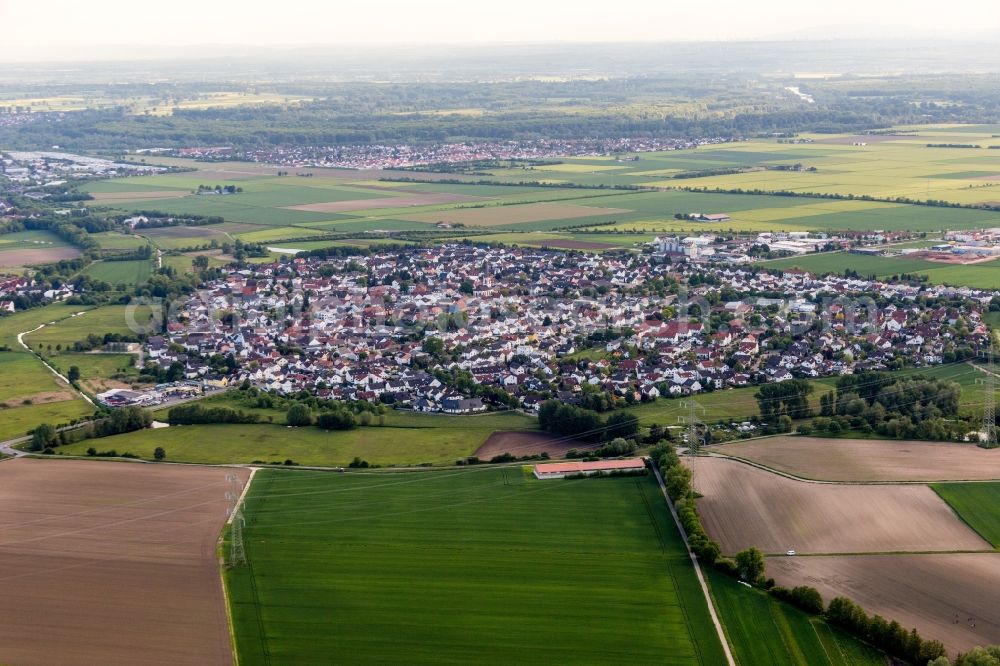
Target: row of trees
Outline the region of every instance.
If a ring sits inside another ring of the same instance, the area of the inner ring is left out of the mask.
[[[541,429],[556,435],[572,437],[587,441],[598,441],[634,437],[639,431],[639,419],[628,411],[618,411],[613,413],[605,420],[595,411],[549,399],[540,406],[538,418]]]
[[[172,425],[209,424],[225,423],[236,424],[245,424],[256,423],[260,421],[259,415],[251,412],[246,412],[226,407],[208,407],[198,403],[191,403],[171,408],[168,413],[167,420]]]
[[[805,434],[815,429],[835,434],[847,429],[875,432],[888,437],[962,441],[975,429],[974,425],[959,417],[961,389],[956,382],[912,376],[900,378],[889,373],[876,372],[842,376],[837,381],[836,390],[820,397],[820,418],[815,420],[811,426],[800,426],[799,430]]]
[[[88,439],[105,437],[148,428],[152,422],[152,416],[140,407],[131,406],[114,410],[105,418],[92,421],[79,428],[60,430],[48,423],[39,424],[31,433],[30,450],[38,452],[50,450],[57,446],[70,444]]]

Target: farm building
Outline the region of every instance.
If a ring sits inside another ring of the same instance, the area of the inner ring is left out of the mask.
[[[544,464],[534,466],[534,475],[539,479],[563,478],[569,475],[580,474],[588,475],[603,472],[618,472],[639,471],[645,469],[645,464],[643,458],[631,458],[627,459],[585,462],[581,461]]]
[[[722,213],[718,214],[692,213],[691,218],[696,221],[703,222],[724,222],[729,221],[732,219],[730,215]]]

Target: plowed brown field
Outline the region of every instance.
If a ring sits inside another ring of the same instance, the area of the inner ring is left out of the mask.
[[[804,478],[837,481],[928,481],[1000,479],[1000,449],[986,450],[973,445],[941,442],[884,440],[830,439],[799,437],[775,437],[728,444],[712,448],[716,452],[747,459]]]
[[[216,551],[217,540],[225,520],[226,474],[236,471],[244,480],[249,474],[244,470],[122,463],[17,459],[0,464],[0,663],[24,665],[121,664],[232,664],[232,654]]]
[[[708,534],[720,543],[724,553],[731,554],[753,545],[768,553],[783,553],[790,548],[802,553],[854,553],[922,551],[993,550],[986,542],[957,517],[950,507],[926,485],[848,485],[820,484],[793,480],[733,460],[707,458],[685,458],[684,462],[693,469],[694,488],[704,496],[698,500],[698,507]]]
[[[581,441],[569,440],[535,432],[511,431],[499,431],[493,433],[477,450],[474,455],[486,461],[495,456],[510,453],[516,456],[522,456],[540,454],[546,451],[552,458],[562,458],[570,449],[581,449],[590,448],[594,446]]]
[[[1000,613],[996,610],[1000,597],[1000,553],[988,554],[880,555],[767,558],[768,573],[782,586],[809,585],[817,588],[827,601],[837,596],[847,596],[869,611],[899,621],[905,628],[916,627],[923,637],[942,641],[954,657],[957,651],[967,651],[975,645],[1000,644]]]

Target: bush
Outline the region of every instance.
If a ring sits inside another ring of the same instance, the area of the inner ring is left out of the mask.
[[[818,615],[823,613],[824,609],[824,603],[821,595],[815,588],[808,586],[798,586],[791,589],[780,587],[774,587],[769,591],[773,596],[789,603],[808,613]]]
[[[301,403],[294,403],[289,408],[286,414],[286,421],[289,426],[302,427],[312,425],[313,421],[313,417],[309,407]]]
[[[317,427],[327,430],[349,430],[355,428],[356,422],[354,414],[345,409],[337,409],[337,410],[319,413],[316,418],[316,423]]]

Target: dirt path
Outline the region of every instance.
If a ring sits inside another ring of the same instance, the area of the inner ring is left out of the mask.
[[[29,331],[22,332],[17,335],[17,341],[24,349],[35,356],[51,373],[77,393],[81,397],[92,406],[97,407],[91,398],[81,391],[80,391],[65,377],[26,344],[23,340],[23,336],[40,330],[49,324],[41,324],[37,327]],[[74,317],[85,315],[87,311],[81,311],[70,316]]]

